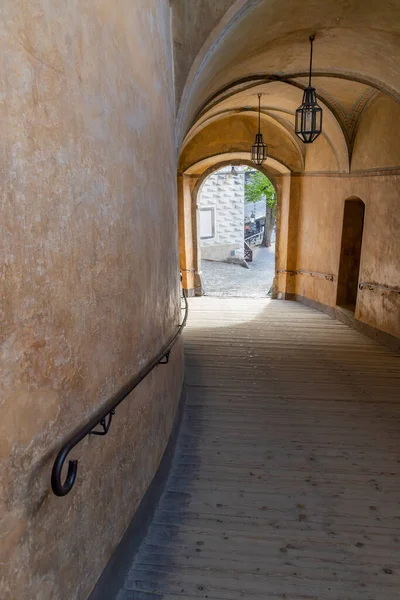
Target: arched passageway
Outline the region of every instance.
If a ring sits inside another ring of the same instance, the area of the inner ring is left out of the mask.
[[[398,357],[342,324],[302,304],[283,301],[244,303],[203,298],[192,300],[192,320],[187,335],[188,401],[174,465],[153,523],[125,584],[125,592],[154,593],[168,597],[254,598],[395,598],[399,574],[387,557],[396,552],[397,539],[384,533],[396,528],[396,459],[392,454],[399,414]],[[398,181],[400,176],[400,147],[392,126],[400,117],[400,82],[398,69],[387,65],[387,56],[398,50],[399,9],[392,4],[350,2],[345,10],[335,2],[311,2],[306,11],[299,1],[230,2],[229,18],[214,28],[193,64],[184,87],[178,113],[179,164],[178,175],[181,264],[184,286],[190,294],[200,293],[198,253],[192,239],[196,230],[196,187],[206,170],[234,157],[247,157],[257,129],[257,95],[261,94],[261,124],[270,151],[264,167],[274,176],[279,196],[275,297],[308,304],[398,348],[400,333]],[[314,83],[324,115],[323,133],[311,145],[303,145],[295,135],[295,113],[307,85],[308,35],[316,33]],[[376,35],[370,44],[372,22]],[[387,471],[386,455],[393,470]]]
[[[275,232],[277,200],[275,188],[263,172],[248,165],[228,165],[222,167],[218,166],[207,170],[196,184],[192,194],[195,207],[196,251],[198,256],[200,285],[196,293],[222,297],[264,297],[271,293],[275,275]]]
[[[254,165],[249,158],[248,153],[240,152],[232,152],[218,155],[199,161],[187,169],[183,174],[178,177],[178,194],[180,260],[183,277],[183,286],[187,291],[189,295],[201,295],[203,291],[201,276],[201,256],[199,240],[200,236],[199,227],[199,212],[198,195],[205,180],[214,173],[226,167],[244,167],[254,169]],[[278,264],[279,260],[285,260],[285,251],[280,242],[280,229],[282,220],[286,220],[289,188],[284,176],[290,174],[288,168],[275,159],[269,158],[264,165],[256,166],[258,170],[270,180],[276,193],[276,206],[275,210],[276,226],[274,257],[274,263]],[[286,244],[286,236],[284,236],[282,244]],[[275,281],[273,276],[271,282]]]
[[[400,4],[394,0],[207,0],[51,0],[3,1],[0,40],[2,142],[0,152],[0,341],[1,348],[0,591],[1,600],[86,600],[135,514],[143,528],[141,505],[146,507],[156,475],[185,397],[184,348],[175,336],[180,329],[180,264],[183,288],[192,296],[200,291],[194,191],[207,170],[226,164],[248,164],[259,120],[269,154],[263,165],[279,196],[274,301],[233,305],[191,297],[192,315],[187,336],[186,380],[190,383],[184,425],[166,494],[122,593],[131,600],[206,597],[229,600],[262,596],[326,600],[394,600],[398,595],[399,573],[391,558],[398,554],[398,357],[376,343],[400,349],[400,135]],[[295,133],[295,115],[309,81],[309,35],[315,35],[312,79],[323,114],[323,133],[311,144],[303,144]],[[51,484],[52,465],[82,427],[88,435],[71,451],[70,484],[79,466],[74,489],[64,498],[54,496]],[[109,400],[125,396],[114,417]],[[99,584],[99,600],[115,596]],[[171,339],[177,341],[172,352],[161,353]]]
[[[399,15],[392,5],[388,13],[371,0],[367,8],[354,2],[345,14],[332,2],[324,3],[323,16],[317,3],[304,15],[296,3],[290,3],[290,14],[306,27],[293,31],[285,20],[278,19],[276,2],[232,3],[231,10],[239,10],[234,21],[215,29],[200,53],[202,57],[188,77],[179,107],[180,154],[178,168],[180,222],[195,222],[195,208],[191,206],[191,219],[185,195],[194,189],[204,170],[230,156],[248,156],[257,128],[257,96],[261,93],[261,129],[268,147],[268,159],[265,164],[268,174],[275,177],[279,201],[275,289],[276,297],[305,302],[340,318],[344,318],[343,303],[351,306],[357,326],[369,333],[382,332],[397,339],[400,335],[399,252],[397,232],[400,228],[397,189],[400,174],[400,149],[394,127],[400,117],[400,87],[394,72],[383,65],[388,52],[396,52],[394,37],[384,34],[382,28],[371,47],[367,33],[372,18],[388,31],[396,28]],[[341,269],[343,216],[346,198],[362,197],[368,217],[363,225],[363,251],[355,284],[349,283],[357,293],[348,299],[341,299],[344,277],[355,278],[355,273]],[[323,133],[311,144],[303,144],[295,134],[295,114],[308,80],[307,75],[310,32],[315,33],[313,81],[323,113]],[[184,272],[184,285],[189,293],[199,293],[198,263],[188,227],[180,226],[181,266]],[[268,17],[268,33],[263,25]]]

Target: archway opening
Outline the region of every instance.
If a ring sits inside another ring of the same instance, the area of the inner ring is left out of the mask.
[[[271,295],[275,272],[276,205],[277,197],[274,185],[264,173],[251,166],[238,164],[228,164],[214,170],[205,177],[198,188],[196,201],[197,211],[197,239],[200,268],[201,292],[205,295],[221,297],[263,297]]]
[[[361,257],[364,222],[365,207],[364,202],[357,198],[351,198],[345,201],[342,232],[337,294],[337,305],[355,312],[357,298]]]

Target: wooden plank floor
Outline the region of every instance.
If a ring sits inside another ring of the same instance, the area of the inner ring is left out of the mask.
[[[188,396],[174,464],[153,523],[119,595],[118,600],[246,599],[329,600],[399,600],[400,588],[400,357],[325,315],[296,303],[258,299],[231,299],[201,298],[190,301],[190,320],[185,334]]]

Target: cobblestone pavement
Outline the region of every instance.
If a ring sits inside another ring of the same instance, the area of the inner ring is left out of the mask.
[[[253,262],[249,264],[249,268],[247,269],[240,265],[206,260],[201,260],[202,268],[202,277],[205,295],[219,297],[266,297],[271,288],[274,276],[275,266],[275,243],[269,248],[260,248],[254,249],[253,258]]]

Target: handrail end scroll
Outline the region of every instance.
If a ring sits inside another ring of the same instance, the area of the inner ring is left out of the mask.
[[[53,493],[57,496],[61,497],[67,495],[71,490],[75,482],[77,474],[78,464],[78,460],[69,460],[67,476],[63,484],[61,478],[62,469],[66,459],[67,453],[63,450],[58,455],[52,469],[51,480],[51,485]]]
[[[59,497],[67,495],[71,490],[74,485],[77,476],[78,464],[78,460],[69,460],[67,474],[63,483],[62,478],[62,471],[69,452],[89,434],[100,435],[105,436],[110,428],[112,417],[115,413],[115,409],[158,364],[168,364],[171,350],[186,324],[188,313],[188,304],[186,291],[182,289],[182,293],[185,304],[185,313],[184,318],[177,331],[170,342],[148,366],[143,370],[126,386],[114,397],[112,404],[108,404],[106,409],[84,426],[67,441],[56,457],[52,470],[51,477],[51,487],[54,494]],[[98,426],[102,427],[100,430],[94,429]]]

